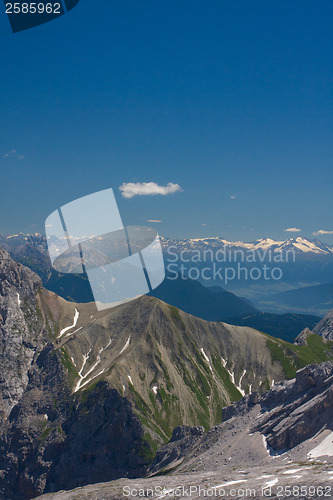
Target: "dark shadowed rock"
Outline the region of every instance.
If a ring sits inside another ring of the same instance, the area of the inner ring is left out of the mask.
[[[52,443],[49,450],[45,450],[46,459],[53,461],[47,480],[45,491],[57,491],[61,489],[69,489],[88,484],[124,477],[134,478],[144,475],[149,461],[150,447],[144,440],[144,433],[142,425],[135,415],[129,402],[115,390],[111,389],[106,382],[100,382],[88,396],[86,401],[75,402],[72,410],[62,426],[66,438],[56,446]]]
[[[236,415],[243,415],[247,413],[259,402],[260,398],[259,393],[255,392],[250,395],[246,396],[239,401],[232,404],[222,409],[222,422],[230,419]]]
[[[154,461],[149,470],[150,476],[156,472],[166,471],[173,468],[180,463],[187,455],[189,451],[194,445],[200,441],[205,432],[202,426],[191,427],[189,426],[179,426],[174,429],[170,442],[160,448],[157,452]],[[171,468],[169,467],[171,463]]]
[[[203,426],[199,426],[193,427],[182,425],[184,426],[179,426],[174,429],[172,435],[171,442],[178,441],[183,439],[189,436],[200,436],[204,433],[204,429]]]

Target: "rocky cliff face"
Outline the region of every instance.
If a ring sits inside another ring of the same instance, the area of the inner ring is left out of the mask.
[[[315,334],[320,336],[325,339],[329,340],[333,340],[333,308],[328,313],[311,331],[309,328],[305,328],[296,338],[294,343],[300,345],[307,345],[307,339],[311,334]]]
[[[143,476],[153,455],[148,441],[144,438],[142,425],[134,413],[130,403],[115,390],[110,388],[106,382],[99,382],[94,390],[89,394],[87,398],[76,403],[61,426],[66,438],[55,446],[54,441],[50,442],[46,452],[48,459],[52,459],[52,464],[47,478],[46,491],[57,491],[91,483],[100,482],[125,476],[130,478]]]
[[[314,327],[313,332],[323,337],[324,338],[332,340],[333,338],[333,309],[331,309],[325,317]]]
[[[304,346],[307,345],[307,340],[309,336],[313,334],[313,332],[308,328],[303,329],[300,334],[295,338],[294,343],[296,345]]]
[[[228,420],[234,416],[246,412],[256,404],[261,406],[261,414],[257,421],[251,428],[252,433],[259,432],[266,436],[267,443],[271,448],[272,453],[280,453],[295,447],[313,436],[325,427],[333,430],[333,363],[329,362],[318,365],[310,365],[298,371],[295,379],[278,383],[268,392],[259,397],[245,398],[241,403],[235,404],[223,410],[222,415],[223,420]]]
[[[41,350],[46,334],[46,325],[42,315],[38,314],[39,307],[37,295],[41,288],[41,280],[30,270],[12,261],[8,253],[0,248],[0,414],[1,418],[7,418],[11,410],[20,399],[28,383],[28,373],[33,361]]]
[[[151,458],[151,447],[145,439],[142,425],[134,413],[129,402],[104,382],[100,382],[85,400],[73,399],[68,386],[67,377],[59,356],[55,354],[53,348],[45,347],[41,353],[34,368],[26,391],[19,404],[15,406],[1,430],[0,445],[0,498],[8,500],[20,500],[32,498],[43,492],[56,491],[120,477],[137,477],[143,475]]]
[[[333,430],[333,363],[329,362],[318,365],[310,365],[297,372],[295,379],[280,382],[274,385],[271,390],[261,395],[254,393],[223,409],[222,414],[223,423],[214,427],[206,433],[197,428],[181,427],[176,429],[172,441],[160,448],[150,469],[151,476],[171,471],[174,474],[197,473],[217,471],[221,466],[227,469],[243,468],[248,475],[248,469],[259,465],[267,475],[270,465],[286,464],[287,458],[291,462],[296,459],[302,464],[309,459],[308,453],[317,444],[315,436],[320,436]],[[322,455],[333,455],[333,446],[322,450]]]

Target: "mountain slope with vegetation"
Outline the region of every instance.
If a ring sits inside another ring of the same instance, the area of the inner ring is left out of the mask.
[[[278,380],[294,377],[297,370],[307,364],[332,359],[332,343],[313,333],[308,345],[297,346],[247,327],[241,327],[215,322],[207,322],[185,313],[155,298],[143,297],[134,301],[110,310],[90,315],[93,305],[67,304],[73,315],[78,311],[79,319],[74,327],[56,340],[56,344],[66,357],[73,391],[79,394],[88,393],[98,380],[105,380],[132,403],[138,416],[153,436],[165,440],[169,439],[173,428],[180,424],[193,425],[202,425],[207,429],[220,421],[221,408],[249,393],[256,391],[262,393]],[[69,314],[67,321],[62,320],[60,328],[73,324]]]
[[[170,439],[174,427],[181,424],[201,425],[206,429],[221,421],[222,408],[254,391],[263,393],[277,381],[293,377],[297,369],[310,363],[332,359],[332,342],[313,334],[306,345],[301,346],[289,344],[249,328],[202,320],[181,311],[153,297],[144,297],[115,308],[98,312],[94,303],[80,304],[69,302],[42,288],[40,279],[29,270],[11,260],[8,254],[1,250],[0,255],[0,351],[1,369],[0,392],[0,499],[26,500],[44,492],[72,488],[81,485],[124,477],[142,476],[153,459],[157,447]]]

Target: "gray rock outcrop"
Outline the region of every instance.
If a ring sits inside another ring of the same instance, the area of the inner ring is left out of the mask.
[[[327,339],[332,340],[333,338],[333,309],[331,309],[323,319],[314,327],[313,332]]]
[[[259,432],[266,436],[268,445],[274,450],[279,453],[289,450],[304,441],[312,437],[323,428],[333,429],[333,362],[327,362],[319,365],[310,365],[298,371],[295,379],[276,383],[272,389],[258,398],[257,403],[261,408],[261,418],[252,427],[251,432]],[[240,413],[247,404],[250,409],[253,405],[252,395],[222,410],[223,421],[227,420]]]
[[[37,294],[41,287],[41,280],[31,271],[23,266],[12,261],[8,253],[0,248],[0,418],[5,419],[22,395],[28,383],[28,373],[34,359],[41,349],[45,335],[45,324],[41,315],[37,313]]]

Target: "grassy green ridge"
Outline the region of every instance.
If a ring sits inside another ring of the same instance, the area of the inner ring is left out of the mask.
[[[277,361],[281,364],[287,380],[295,377],[297,371],[307,365],[320,363],[326,361],[333,361],[333,341],[326,340],[316,334],[310,334],[306,340],[306,345],[301,346],[292,344],[282,340],[276,339],[265,334],[268,338],[266,344],[271,353],[272,362]]]
[[[216,355],[212,356],[212,372],[195,345],[191,353],[185,345],[180,346],[182,357],[177,359],[177,370],[181,375],[184,383],[195,397],[198,405],[192,409],[193,419],[197,425],[203,425],[206,430],[213,425],[221,422],[221,408],[233,402],[239,400],[242,396],[233,383],[227,370],[222,364],[220,356]],[[302,346],[294,345],[282,340],[276,339],[267,335],[266,345],[270,352],[272,363],[277,362],[281,364],[286,379],[294,378],[297,370],[309,364],[333,360],[333,341],[326,341],[314,333],[307,338],[307,345]],[[167,369],[159,356],[159,363],[167,385],[158,389],[157,398],[150,394],[148,404],[136,393],[137,413],[145,426],[150,421],[150,427],[156,432],[157,428],[161,431],[158,435],[163,436],[163,440],[170,439],[173,428],[183,423],[178,403],[178,398],[171,393],[173,388]],[[217,387],[218,383],[222,383],[226,390],[229,397],[229,401],[222,399]],[[269,390],[270,386],[267,377],[260,386],[261,391]],[[191,360],[191,371],[184,359]],[[178,323],[179,319],[174,312],[174,317]]]
[[[242,394],[256,391],[262,393],[270,388],[272,381],[294,378],[297,370],[307,365],[333,359],[333,341],[328,341],[314,334],[308,336],[306,345],[298,346],[252,329],[217,323],[209,323],[189,315],[156,299],[145,298],[133,304],[128,314],[118,314],[116,320],[100,322],[101,332],[110,331],[120,324],[119,333],[121,340],[118,345],[114,342],[111,346],[109,355],[97,369],[104,368],[104,373],[91,380],[79,393],[85,399],[98,380],[104,379],[132,403],[133,409],[152,438],[165,442],[169,440],[175,427],[179,425],[202,425],[206,430],[221,422],[222,408],[242,398]],[[98,339],[95,334],[96,322],[91,330],[79,335],[60,348],[61,362],[67,371],[71,386],[75,385],[78,375],[71,357],[80,359],[89,344],[94,348]],[[121,350],[131,331],[131,342],[125,354],[120,356]],[[89,363],[93,364],[96,358],[92,357]],[[146,320],[140,323],[142,316]],[[136,330],[139,323],[140,329]]]

